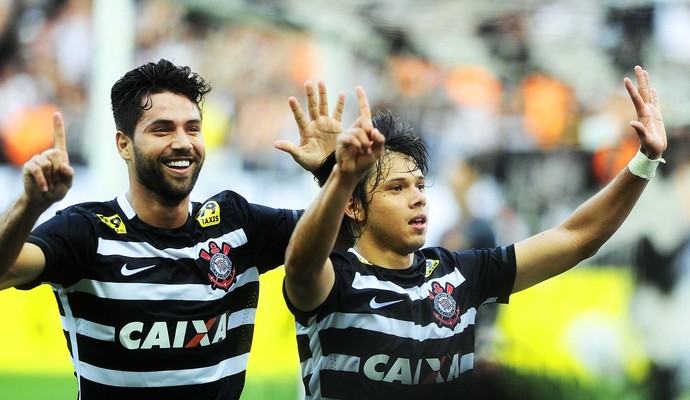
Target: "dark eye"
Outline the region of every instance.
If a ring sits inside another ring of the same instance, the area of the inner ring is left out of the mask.
[[[418,184],[417,187],[419,191],[424,192],[426,187],[424,184]]]

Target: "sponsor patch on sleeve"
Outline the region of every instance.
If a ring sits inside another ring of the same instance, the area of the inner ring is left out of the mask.
[[[196,218],[199,223],[202,227],[206,227],[216,225],[220,223],[220,207],[216,201],[209,201],[203,205]]]
[[[126,234],[127,232],[126,227],[121,217],[117,214],[110,216],[105,216],[101,214],[97,214],[97,215],[101,221],[112,229],[119,234]]]

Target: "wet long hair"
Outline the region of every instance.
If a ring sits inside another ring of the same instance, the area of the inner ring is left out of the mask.
[[[385,179],[389,171],[390,153],[396,153],[401,154],[414,162],[414,166],[424,175],[428,173],[429,159],[428,145],[417,135],[412,127],[393,115],[390,110],[377,111],[372,118],[373,125],[384,135],[385,139],[384,153],[358,183],[353,192],[354,207],[363,213],[363,221],[360,223],[355,220],[345,216],[341,230],[341,235],[346,234],[354,241],[362,235],[362,227],[368,219],[368,211],[373,192]],[[367,188],[370,181],[372,183],[371,187]]]

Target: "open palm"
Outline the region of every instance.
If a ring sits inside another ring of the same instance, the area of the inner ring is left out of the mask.
[[[288,102],[299,130],[300,138],[299,146],[284,140],[276,141],[275,147],[290,154],[297,163],[305,169],[312,172],[318,168],[324,159],[334,151],[337,135],[343,131],[342,122],[342,116],[345,104],[345,93],[339,93],[338,100],[332,115],[329,115],[326,86],[323,81],[318,81],[318,96],[315,86],[311,81],[306,81],[305,86],[305,91],[307,98],[308,119],[298,101],[295,97],[289,97]]]
[[[635,107],[638,120],[629,122],[635,130],[640,141],[641,152],[651,159],[658,159],[666,149],[667,145],[667,137],[664,123],[660,108],[660,102],[658,94],[655,89],[651,86],[648,72],[639,66],[635,66],[635,71],[637,83],[637,89],[630,79],[626,77],[624,81],[627,90]]]

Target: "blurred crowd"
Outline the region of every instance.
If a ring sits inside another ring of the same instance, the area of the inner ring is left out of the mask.
[[[333,95],[346,90],[352,113],[355,83],[365,86],[375,109],[389,109],[414,126],[432,147],[432,181],[451,199],[431,214],[444,222],[442,232],[430,239],[455,249],[509,243],[556,224],[624,167],[637,150],[634,133],[627,123],[636,116],[621,81],[638,63],[648,69],[660,94],[670,142],[666,161],[638,219],[591,263],[624,265],[635,269],[640,285],[639,308],[653,313],[669,311],[690,273],[690,244],[688,232],[690,208],[690,73],[690,5],[679,2],[524,1],[515,3],[458,1],[421,2],[399,1],[211,1],[135,0],[135,64],[166,58],[192,68],[210,81],[214,89],[204,105],[204,133],[209,154],[231,155],[234,159],[212,165],[248,175],[277,173],[287,176],[302,174],[289,157],[276,156],[274,140],[298,138],[286,100],[291,94],[303,101],[304,80],[325,79]],[[0,163],[17,171],[29,157],[52,145],[51,113],[58,109],[66,116],[71,162],[87,167],[86,144],[93,47],[109,45],[94,42],[91,0],[0,0]],[[648,314],[641,313],[640,328],[647,329],[649,352],[661,376],[670,375],[667,391],[690,383],[690,349],[658,348],[661,340]]]

